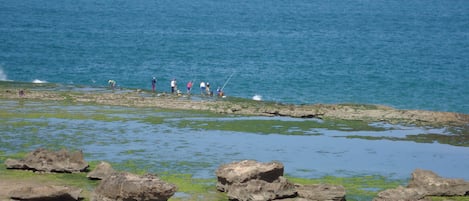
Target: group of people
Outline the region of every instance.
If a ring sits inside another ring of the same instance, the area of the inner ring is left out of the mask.
[[[201,81],[199,87],[200,85],[200,91],[201,95],[204,95],[213,96],[213,92],[211,89],[210,83],[208,82]],[[177,82],[177,81],[174,77],[170,82],[171,94],[176,94],[181,95],[182,93],[179,89],[178,91]],[[187,89],[186,93],[189,95],[191,94],[194,84],[194,83],[191,79],[186,85],[186,89]],[[151,82],[152,84],[152,91],[155,92],[156,92],[156,79],[154,76]],[[218,87],[217,90],[217,95],[221,97],[224,96],[224,93],[220,87]]]
[[[213,96],[213,92],[211,89],[210,83],[208,82],[201,81],[199,87],[200,85],[200,91],[201,95],[204,95]],[[174,77],[170,82],[171,94],[175,94],[180,95],[183,93],[179,90],[178,89],[177,85],[177,81]],[[194,83],[191,79],[186,85],[187,90],[186,94],[190,95],[193,87]],[[157,81],[156,77],[153,77],[151,81],[152,91],[156,93],[156,85]],[[115,89],[116,85],[116,81],[114,80],[108,80],[108,84],[110,89]],[[218,87],[216,91],[217,92],[217,96],[223,97],[224,95],[222,88]]]

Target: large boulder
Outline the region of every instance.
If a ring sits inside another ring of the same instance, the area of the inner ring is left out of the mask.
[[[14,200],[31,201],[74,201],[79,200],[83,197],[80,197],[81,189],[73,188],[65,186],[60,186],[48,185],[46,186],[27,186],[14,190],[9,193],[10,198]]]
[[[263,163],[251,160],[245,160],[243,161],[230,163],[221,166],[217,169],[216,174],[218,179],[217,188],[219,191],[226,192],[230,200],[243,201],[269,201],[273,200],[292,201],[345,201],[345,189],[341,186],[323,184],[319,185],[302,185],[290,183],[287,179],[283,177],[284,167],[282,163],[276,162]]]
[[[443,178],[431,171],[427,170],[416,169],[412,174],[411,180],[406,188],[400,186],[395,189],[388,189],[379,193],[377,197],[372,200],[375,201],[400,200],[430,200],[428,196],[469,196],[469,183],[461,179],[453,179]]]
[[[105,178],[115,172],[115,171],[109,163],[102,161],[97,165],[95,169],[88,173],[87,176],[89,179],[100,180],[104,179]]]
[[[460,196],[469,195],[469,182],[467,182],[462,179],[457,179],[443,178],[431,171],[427,170],[416,169],[412,174],[411,179],[408,185],[408,188],[421,188],[425,190],[427,195],[438,196]]]
[[[69,152],[64,149],[56,152],[43,149],[38,149],[34,151],[29,153],[28,153],[24,159],[17,160],[13,159],[6,159],[5,164],[7,169],[20,169],[37,171],[46,172],[53,172],[68,173],[81,172],[85,171],[89,167],[88,163],[84,159],[82,151]]]
[[[154,201],[167,201],[176,192],[177,188],[174,184],[167,183],[161,180],[157,177],[149,174],[141,176],[125,172],[115,172],[103,179],[95,190],[92,201],[126,201],[131,200]]]
[[[227,188],[231,185],[237,183],[241,183],[256,179],[265,181],[272,182],[276,180],[281,176],[283,176],[284,171],[284,167],[282,163],[276,161],[267,163],[262,163],[252,160],[243,160],[243,161],[226,164],[221,166],[217,169],[216,174],[218,180],[217,184],[217,188],[219,191],[226,192]]]
[[[401,186],[398,187],[394,189],[388,189],[378,193],[377,197],[374,198],[373,201],[405,201],[409,200],[421,201],[425,200],[425,196],[426,196],[425,192],[421,189],[415,188],[405,188]]]
[[[288,181],[283,177],[279,177],[278,179],[271,182],[266,181],[257,179],[250,180],[242,183],[235,183],[228,187],[227,194],[230,200],[249,201],[264,201],[296,197],[297,193],[294,185]]]

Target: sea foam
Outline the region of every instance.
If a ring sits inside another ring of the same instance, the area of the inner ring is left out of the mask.
[[[0,68],[0,81],[9,81],[6,74],[5,73],[1,67]]]
[[[35,79],[31,82],[34,83],[47,83],[47,81],[43,80]]]
[[[258,101],[262,101],[262,96],[260,95],[255,95],[251,98],[254,100]]]

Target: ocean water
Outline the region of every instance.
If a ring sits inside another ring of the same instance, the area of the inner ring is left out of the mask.
[[[151,89],[151,77],[157,77],[157,91],[169,91],[171,79],[176,78],[181,89],[190,80],[210,82],[213,87],[227,85],[224,89],[227,95],[246,98],[260,97],[264,100],[300,104],[329,103],[354,103],[381,104],[403,109],[419,109],[469,113],[469,0],[304,0],[196,0],[79,0],[30,0],[26,1],[10,0],[0,0],[0,80],[9,80],[29,82],[35,81],[91,86],[106,86],[108,79],[115,79],[119,87]]]

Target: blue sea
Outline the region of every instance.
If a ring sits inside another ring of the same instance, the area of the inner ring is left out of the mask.
[[[0,0],[0,79],[27,82],[39,81],[69,85],[105,87],[109,79],[114,79],[121,88],[151,89],[151,77],[157,77],[157,90],[161,92],[170,91],[170,79],[177,79],[180,89],[184,89],[188,80],[209,82],[213,88],[225,86],[224,91],[229,96],[251,98],[256,95],[266,101],[300,104],[331,103],[348,103],[381,104],[403,109],[416,109],[457,112],[469,114],[469,1],[465,0],[131,0]]]

